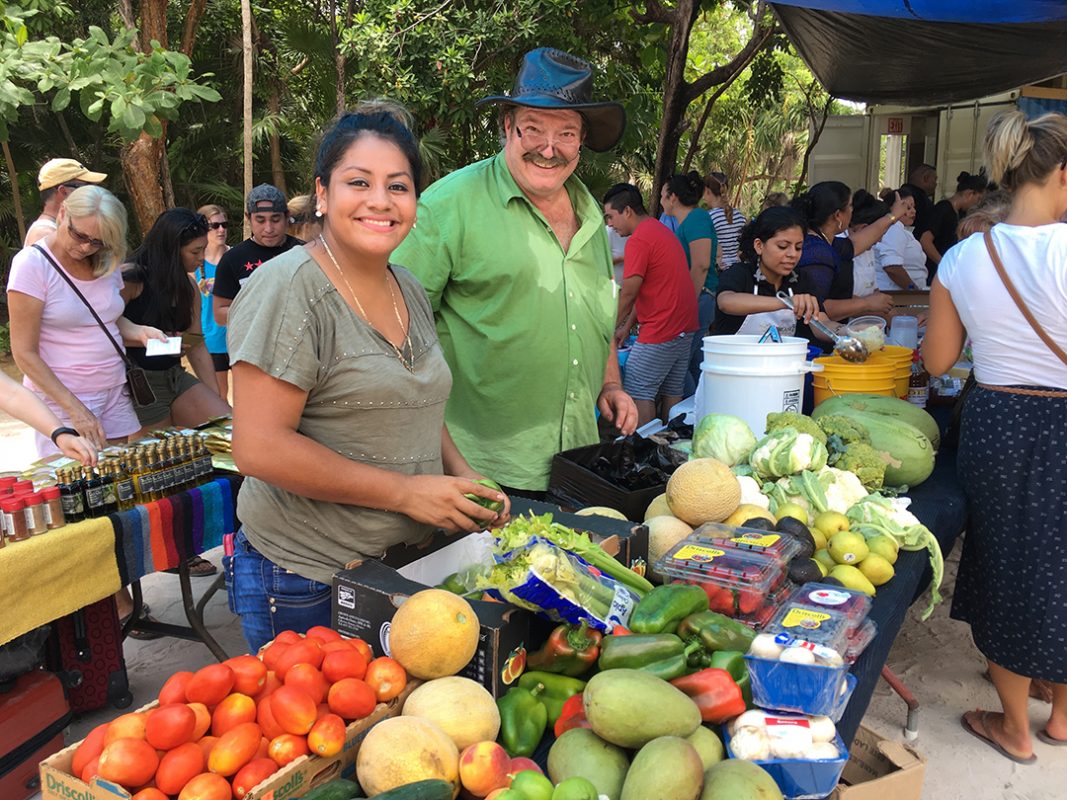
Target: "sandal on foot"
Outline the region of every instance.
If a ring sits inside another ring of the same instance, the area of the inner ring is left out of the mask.
[[[192,556],[187,562],[189,569],[189,573],[191,577],[205,577],[217,574],[218,569],[215,565],[199,556]],[[171,568],[163,571],[173,574],[179,574],[179,568]]]
[[[967,721],[967,713],[960,717],[960,721],[962,728],[971,735],[988,745],[1006,758],[1018,764],[1029,765],[1037,762],[1036,754],[1032,754],[1028,757],[1017,756],[1006,749],[989,734],[988,718],[991,712],[976,710],[981,726],[981,732]]]
[[[1044,728],[1036,732],[1035,736],[1041,741],[1049,745],[1063,747],[1067,746],[1067,739],[1061,739],[1051,736]]]
[[[134,628],[127,632],[127,637],[142,641],[154,640],[162,637],[163,634],[153,631],[144,631]],[[160,622],[150,615],[150,610],[147,604],[143,604],[140,620],[152,622]],[[120,627],[124,627],[130,618],[130,614],[120,618]]]

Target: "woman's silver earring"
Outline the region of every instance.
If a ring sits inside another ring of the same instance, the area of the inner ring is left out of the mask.
[[[322,218],[323,214],[321,210],[322,209],[316,209],[315,213],[315,217],[318,218]]]
[[[417,218],[414,222],[413,220],[412,229],[415,229],[417,226]]]

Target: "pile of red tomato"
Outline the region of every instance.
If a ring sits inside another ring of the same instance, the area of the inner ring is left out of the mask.
[[[347,724],[371,715],[378,703],[390,701],[403,691],[408,680],[404,668],[391,658],[374,658],[370,646],[360,639],[344,639],[334,630],[316,626],[303,635],[290,631],[282,632],[256,656],[246,654],[191,672],[177,672],[163,684],[155,709],[128,713],[94,729],[74,752],[72,773],[87,783],[96,775],[127,788],[136,800],[238,800],[276,771],[303,755],[335,756],[343,749]]]

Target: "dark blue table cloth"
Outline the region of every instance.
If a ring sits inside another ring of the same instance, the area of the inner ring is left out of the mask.
[[[932,576],[927,550],[911,552],[900,551],[893,580],[878,589],[869,618],[878,626],[877,635],[853,666],[851,672],[857,679],[857,686],[842,718],[837,724],[838,731],[844,741],[850,745],[869,704],[884,665],[910,605],[923,595],[929,585]],[[946,558],[966,524],[966,501],[956,473],[956,451],[944,446],[937,456],[934,472],[929,479],[909,492],[912,502],[910,510],[936,537]],[[903,721],[905,710],[902,703],[901,717]]]

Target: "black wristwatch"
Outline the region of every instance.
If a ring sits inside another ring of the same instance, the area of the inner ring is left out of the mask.
[[[49,435],[54,444],[58,447],[58,443],[57,440],[60,435],[69,434],[76,437],[80,435],[77,430],[69,427],[58,427]]]

